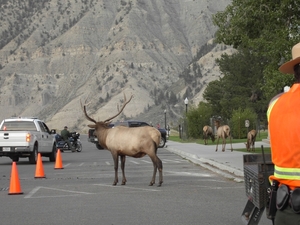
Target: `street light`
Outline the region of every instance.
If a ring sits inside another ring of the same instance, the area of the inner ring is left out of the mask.
[[[166,108],[164,111],[164,115],[165,125],[165,130],[166,128]]]
[[[187,123],[186,118],[187,120],[187,113],[188,101],[187,96],[184,101],[184,103],[186,106],[186,112],[185,125],[185,133],[187,138],[188,134],[187,136],[188,133],[188,130],[187,125],[188,127]]]
[[[186,113],[187,115],[187,111],[188,101],[187,96],[184,101],[184,102],[186,106]]]

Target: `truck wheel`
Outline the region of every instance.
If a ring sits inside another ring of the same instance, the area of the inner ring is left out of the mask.
[[[19,161],[19,157],[18,156],[15,156],[11,157],[11,158],[13,162],[18,162]]]
[[[34,145],[34,148],[32,153],[30,154],[29,159],[29,163],[32,164],[36,164],[37,159],[38,151],[37,145]]]
[[[98,143],[96,143],[96,145],[97,149],[101,150],[105,149]]]
[[[51,154],[50,152],[49,161],[51,162],[55,162],[56,161],[56,157],[57,149],[55,144],[54,143],[52,150]]]
[[[166,142],[166,138],[165,137],[161,137],[161,139],[158,147],[161,148],[163,148],[164,147]]]

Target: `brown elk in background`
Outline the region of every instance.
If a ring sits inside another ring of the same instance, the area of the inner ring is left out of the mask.
[[[203,132],[204,144],[207,145],[208,140],[210,137],[213,143],[215,140],[215,135],[214,135],[212,127],[211,127],[207,125],[203,127]]]
[[[222,138],[222,149],[223,153],[225,151],[226,141],[226,140],[228,136],[230,141],[231,147],[231,151],[233,151],[232,144],[232,139],[230,131],[230,127],[228,125],[224,125],[220,126],[220,121],[216,120],[215,123],[216,128],[217,126],[217,140],[216,151],[218,151],[218,149],[219,139]]]
[[[255,142],[257,133],[256,130],[252,130],[248,132],[247,137],[247,142],[245,144],[248,152],[249,150],[250,152],[250,147],[252,151],[255,151]],[[252,145],[252,149],[251,147]]]
[[[97,137],[100,145],[111,152],[113,159],[114,163],[115,177],[113,184],[115,186],[118,182],[118,159],[120,155],[122,174],[122,185],[126,185],[125,168],[125,162],[126,156],[130,156],[136,158],[140,158],[147,155],[151,158],[153,165],[154,169],[152,178],[149,185],[151,186],[155,183],[155,179],[157,170],[159,171],[159,187],[163,183],[162,168],[163,170],[162,162],[157,155],[157,149],[160,142],[161,135],[159,131],[155,128],[149,126],[141,127],[133,127],[131,128],[123,126],[117,126],[111,129],[110,130],[108,126],[112,120],[120,114],[128,103],[130,102],[133,96],[127,101],[124,93],[124,103],[122,107],[117,114],[103,121],[97,121],[92,118],[87,114],[86,109],[86,102],[84,106],[81,105],[86,118],[90,121],[94,123],[87,126],[95,129],[95,134]]]

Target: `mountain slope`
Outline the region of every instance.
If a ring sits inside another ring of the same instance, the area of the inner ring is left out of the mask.
[[[117,113],[117,105],[122,103],[123,93],[127,95],[134,94],[133,100],[126,107],[120,118],[138,118],[150,120],[154,123],[159,122],[160,108],[167,108],[168,112],[177,112],[168,116],[174,120],[178,119],[178,115],[182,114],[181,107],[175,107],[176,103],[166,101],[165,96],[173,91],[171,86],[182,79],[178,76],[189,66],[201,47],[211,40],[216,30],[211,21],[211,15],[224,9],[231,1],[227,0],[204,1],[200,0],[134,0],[130,1],[90,0],[70,0],[66,1],[48,0],[42,0],[37,4],[33,4],[28,0],[22,1],[2,1],[0,9],[0,70],[1,102],[0,119],[12,116],[35,116],[45,120],[53,128],[60,129],[66,124],[73,129],[86,130],[88,121],[84,118],[80,105],[80,100],[89,102],[88,109],[89,114],[97,120],[103,120]],[[195,78],[198,83],[194,86],[184,81],[175,94],[179,105],[183,102],[184,95],[188,87],[193,90],[188,97],[192,100],[195,96],[195,102],[201,98],[201,91],[205,86],[205,82],[217,78],[221,75],[214,66],[214,56],[209,56],[201,68],[202,77]],[[223,52],[229,49],[224,49],[219,46],[215,46],[215,52]],[[211,65],[211,70],[204,69],[206,65]],[[197,60],[197,64],[201,65],[201,60]]]

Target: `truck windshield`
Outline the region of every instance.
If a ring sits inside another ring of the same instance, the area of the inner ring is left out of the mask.
[[[1,130],[14,131],[37,131],[36,127],[34,123],[35,122],[27,121],[6,121],[8,122],[4,122],[1,128]]]

